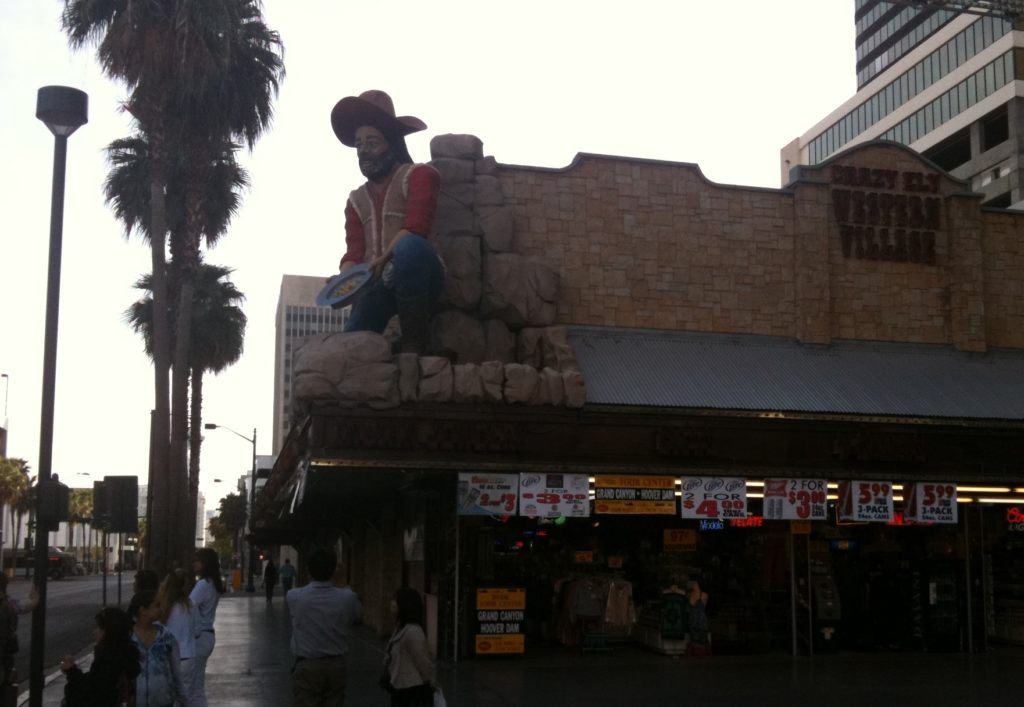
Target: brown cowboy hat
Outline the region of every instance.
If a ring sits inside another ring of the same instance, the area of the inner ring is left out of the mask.
[[[332,110],[331,121],[335,134],[345,146],[355,147],[355,132],[358,127],[368,125],[376,127],[387,135],[401,137],[427,128],[425,123],[413,116],[396,116],[392,100],[388,94],[379,90],[368,90],[357,97],[351,96],[339,100]]]

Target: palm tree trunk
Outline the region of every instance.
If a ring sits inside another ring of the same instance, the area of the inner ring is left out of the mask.
[[[189,430],[188,421],[188,400],[190,369],[189,360],[191,340],[191,314],[193,294],[192,275],[188,268],[183,268],[180,286],[179,305],[177,311],[176,344],[172,383],[171,452],[169,479],[171,483],[175,518],[186,519],[195,511],[189,508],[189,488],[188,447]],[[193,530],[178,524],[176,530],[175,553],[171,556],[187,567],[189,545],[185,541],[187,537],[193,537]]]
[[[192,521],[190,527],[194,535],[197,525],[198,503],[198,492],[200,469],[200,458],[202,439],[201,431],[203,427],[202,422],[202,402],[203,372],[201,368],[194,368],[192,372],[191,411],[191,426],[189,468],[189,508]]]
[[[14,557],[10,565],[12,569],[17,569],[17,546],[22,540],[22,518],[23,514],[16,511],[13,505],[10,510],[10,522],[13,527],[14,539],[14,543],[12,546],[13,552],[11,553]],[[28,556],[25,561],[28,562]]]
[[[153,164],[153,180],[151,186],[151,212],[150,235],[152,255],[153,331],[153,351],[155,382],[154,410],[151,425],[149,484],[149,497],[147,508],[150,530],[147,536],[147,567],[162,573],[169,568],[172,555],[171,537],[173,533],[169,477],[170,396],[168,376],[170,364],[170,339],[165,249],[166,219],[163,170],[156,166],[162,163],[162,156],[156,146],[158,142],[151,130],[150,135]]]
[[[4,571],[5,567],[4,562],[4,546],[2,540],[0,540],[0,572]],[[0,507],[0,538],[2,538],[3,522],[4,515],[3,510],[7,507],[4,505]]]

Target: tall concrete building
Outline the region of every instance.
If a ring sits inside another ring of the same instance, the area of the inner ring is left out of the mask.
[[[795,166],[820,164],[839,152],[857,144],[878,139],[891,140],[910,146],[956,177],[970,182],[972,190],[983,194],[985,206],[1024,209],[1024,25],[1021,0],[994,0],[990,2],[918,2],[875,0],[855,0],[857,93],[781,151],[782,183],[787,183]]]
[[[283,275],[276,315],[274,385],[274,411],[273,456],[277,455],[290,428],[290,417],[292,370],[292,354],[296,345],[302,338],[321,333],[342,331],[348,314],[348,308],[338,310],[315,306],[315,298],[326,282],[323,277],[309,276]]]

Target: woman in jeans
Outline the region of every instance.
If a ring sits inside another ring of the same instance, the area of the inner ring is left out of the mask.
[[[207,707],[208,703],[205,694],[205,677],[206,665],[215,645],[214,619],[220,596],[225,590],[221,573],[218,556],[215,551],[209,548],[199,548],[192,565],[198,579],[189,596],[197,611],[195,654],[191,689],[188,698],[189,707]]]
[[[402,588],[396,591],[393,603],[396,614],[396,626],[387,646],[385,662],[390,680],[391,707],[432,707],[435,678],[427,647],[426,637],[423,628],[423,602],[418,592],[410,588]]]
[[[141,672],[136,680],[136,694],[135,707],[169,707],[186,704],[180,674],[180,659],[178,643],[173,634],[159,622],[164,610],[156,591],[149,589],[134,595],[131,601],[129,612],[135,622],[131,638],[139,652]]]

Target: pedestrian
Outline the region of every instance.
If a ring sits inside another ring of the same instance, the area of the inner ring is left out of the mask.
[[[0,683],[7,685],[16,681],[13,672],[15,655],[19,650],[19,643],[17,634],[18,622],[18,615],[33,611],[39,600],[38,587],[32,583],[27,600],[18,600],[7,595],[7,591],[9,579],[5,573],[0,573],[0,669],[3,673],[0,677]]]
[[[359,599],[351,588],[337,586],[331,581],[338,561],[334,550],[320,547],[312,549],[306,562],[312,581],[287,593],[286,602],[291,616],[292,626],[291,648],[296,660],[291,674],[294,707],[342,707],[345,698],[346,674],[345,654],[348,650],[348,637],[351,627],[361,620],[362,609]]]
[[[64,701],[65,707],[117,707],[134,702],[136,678],[140,673],[139,653],[131,637],[131,620],[128,614],[122,610],[108,607],[100,611],[95,618],[94,638],[96,642],[91,666],[87,673],[79,670],[72,655],[65,655],[60,666],[67,679]]]
[[[419,592],[411,588],[399,588],[392,599],[392,609],[396,615],[395,627],[386,647],[385,664],[392,707],[432,707],[435,688],[435,677],[427,647],[426,637],[423,628],[423,602]]]
[[[291,563],[289,558],[285,558],[279,570],[279,575],[281,580],[283,592],[286,596],[287,592],[293,587],[295,576],[295,568]]]
[[[134,621],[132,639],[139,653],[140,672],[135,682],[135,707],[172,707],[176,704],[186,704],[180,673],[180,657],[178,643],[174,635],[158,621],[164,612],[156,591],[148,589],[134,595],[130,604],[129,613]]]
[[[709,598],[708,592],[702,590],[699,581],[694,580],[688,584],[687,595],[689,604],[686,654],[696,656],[711,655],[711,638],[706,610]]]
[[[161,586],[158,597],[163,610],[160,621],[174,636],[178,643],[180,662],[180,674],[183,692],[187,695],[191,693],[195,674],[195,663],[196,629],[199,620],[197,606],[189,599],[186,574],[181,570],[177,569],[168,574]]]
[[[271,605],[275,586],[278,579],[278,571],[272,558],[269,558],[264,569],[263,577],[267,603]]]
[[[342,273],[359,264],[367,264],[375,279],[367,292],[353,304],[345,330],[383,332],[392,315],[398,314],[401,332],[401,352],[424,354],[429,344],[431,312],[443,289],[444,267],[429,238],[440,191],[440,175],[433,166],[413,163],[405,143],[405,136],[427,128],[423,122],[412,116],[397,116],[391,97],[383,91],[371,90],[358,95],[342,98],[333,108],[331,116],[332,128],[341,143],[355,149],[360,170],[367,182],[350,193],[345,209],[346,252],[339,263]]]
[[[214,625],[216,612],[220,597],[226,590],[221,575],[219,557],[212,548],[199,548],[196,553],[193,563],[193,571],[197,578],[196,584],[190,592],[189,599],[196,606],[197,616],[195,652],[191,690],[188,696],[189,707],[207,707],[208,703],[205,694],[205,674],[207,662],[215,646],[215,634]]]

